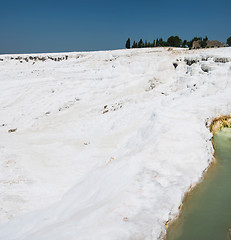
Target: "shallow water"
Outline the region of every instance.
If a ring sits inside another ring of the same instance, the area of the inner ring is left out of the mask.
[[[173,223],[169,227],[167,233],[167,240],[225,240],[229,239],[228,235],[228,231],[231,226],[231,128],[226,128],[215,134],[213,142],[215,149],[215,157],[217,161],[209,170],[205,175],[204,180],[189,193],[184,202],[180,217]]]

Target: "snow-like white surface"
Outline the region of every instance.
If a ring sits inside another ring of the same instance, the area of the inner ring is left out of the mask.
[[[45,61],[23,61],[12,59],[18,55],[2,55],[0,63],[0,228],[0,240],[78,240],[120,240],[124,239],[137,240],[160,239],[165,232],[165,222],[177,215],[185,192],[198,181],[213,158],[213,150],[211,140],[211,134],[205,125],[208,120],[217,116],[231,113],[231,48],[190,51],[181,49],[153,48],[99,52],[31,55],[37,56],[68,57],[68,60],[56,61],[49,59]],[[186,64],[185,59],[199,60],[190,66]],[[226,58],[226,63],[216,62],[216,58]],[[7,131],[17,128],[16,133]],[[173,63],[179,64],[175,70]]]

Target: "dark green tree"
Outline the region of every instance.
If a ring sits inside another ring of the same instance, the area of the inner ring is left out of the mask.
[[[138,48],[140,48],[144,47],[144,44],[142,39],[140,39],[140,41],[138,43]]]
[[[152,47],[155,47],[156,46],[155,41],[156,40],[153,40]]]
[[[162,47],[167,46],[167,42],[163,41],[162,37],[161,39],[160,37],[158,44],[158,45]]]
[[[204,48],[208,45],[207,44],[208,37],[207,36],[201,40],[200,45],[203,49]]]
[[[230,36],[227,40],[227,42],[226,42],[228,46],[231,46],[231,38]]]
[[[176,47],[180,47],[182,43],[182,40],[178,37],[180,36],[170,36],[167,41],[167,46]]]
[[[159,45],[159,39],[157,37],[156,42],[156,47],[160,46]]]
[[[187,41],[187,45],[189,48],[190,50],[192,47],[192,42],[191,41]]]
[[[147,40],[145,40],[144,47],[147,48],[148,46]]]
[[[187,44],[187,40],[184,40],[182,44],[182,47],[185,48]]]
[[[137,48],[137,44],[134,40],[132,47],[133,48]]]
[[[130,49],[130,38],[128,38],[128,41],[127,39],[125,47],[128,49]]]

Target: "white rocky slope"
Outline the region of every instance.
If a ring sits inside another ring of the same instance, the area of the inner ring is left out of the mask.
[[[0,240],[97,240],[120,240],[124,239],[137,240],[161,239],[165,232],[165,223],[176,215],[185,193],[191,185],[197,183],[213,157],[211,134],[205,125],[211,118],[231,113],[231,48],[211,49],[191,51],[180,49],[167,49],[156,48],[99,52],[31,55],[0,55],[0,217]]]

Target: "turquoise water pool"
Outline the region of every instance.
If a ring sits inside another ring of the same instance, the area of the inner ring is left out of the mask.
[[[183,204],[183,207],[179,218],[170,225],[167,232],[167,240],[224,240],[231,239],[228,235],[229,228],[231,228],[231,128],[225,128],[214,135],[213,143],[215,148],[216,165],[215,163],[204,176],[204,180],[191,191],[186,198]]]

